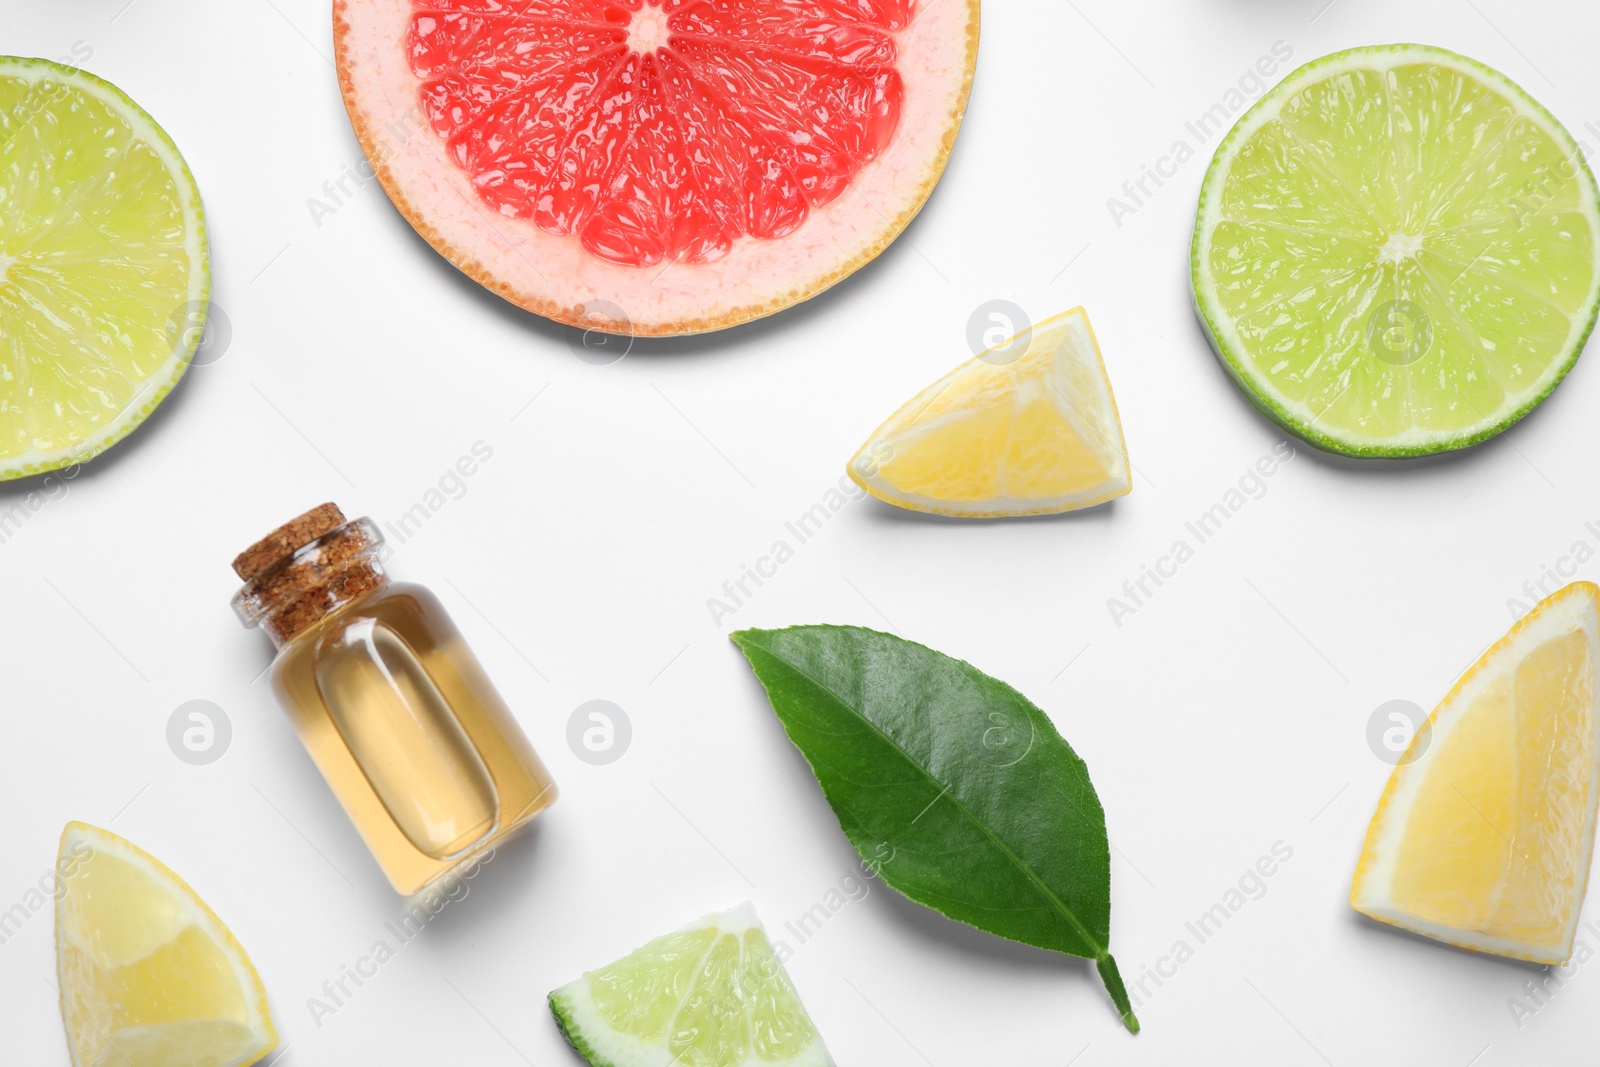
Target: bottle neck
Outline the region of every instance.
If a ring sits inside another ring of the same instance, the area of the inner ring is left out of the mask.
[[[233,607],[246,627],[262,627],[279,649],[333,613],[388,582],[379,555],[384,540],[372,520],[363,518],[347,522],[296,548],[252,575],[233,599]]]

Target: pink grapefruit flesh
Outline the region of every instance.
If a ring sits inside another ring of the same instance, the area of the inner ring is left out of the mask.
[[[341,83],[354,127],[375,172],[400,210],[430,243],[471,277],[523,307],[565,323],[644,335],[690,333],[732,326],[805,300],[871,260],[906,226],[936,184],[954,141],[971,83],[978,34],[978,0],[335,0],[335,33]]]

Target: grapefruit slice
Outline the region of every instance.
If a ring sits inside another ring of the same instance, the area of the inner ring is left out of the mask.
[[[941,175],[963,115],[976,57],[980,0],[334,0],[338,70],[347,108],[372,169],[400,211],[433,247],[475,280],[524,308],[564,323],[641,336],[717,330],[774,312],[809,298],[872,260],[910,223]]]

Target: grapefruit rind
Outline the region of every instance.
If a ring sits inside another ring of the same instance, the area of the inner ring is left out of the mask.
[[[400,212],[432,247],[477,283],[531,312],[575,327],[640,336],[671,336],[716,331],[775,313],[821,293],[876,258],[915,217],[942,176],[962,121],[974,74],[979,38],[979,0],[926,0],[909,26],[897,35],[905,96],[899,129],[888,148],[858,173],[850,190],[812,214],[796,232],[776,240],[744,238],[717,262],[644,269],[609,263],[584,251],[572,236],[546,233],[527,220],[496,215],[480,200],[467,174],[452,162],[419,107],[419,80],[407,64],[406,41],[412,14],[411,0],[335,0],[333,15],[338,78],[353,128],[376,177]]]
[[[1492,438],[1518,422],[1549,397],[1578,360],[1600,313],[1600,189],[1578,143],[1552,114],[1510,78],[1483,63],[1440,47],[1416,44],[1355,47],[1310,61],[1288,75],[1243,114],[1219,145],[1203,179],[1190,253],[1191,299],[1204,334],[1227,373],[1255,407],[1273,422],[1325,452],[1359,458],[1410,458],[1466,448]],[[1218,218],[1228,166],[1241,146],[1261,125],[1275,117],[1288,99],[1311,82],[1346,70],[1398,65],[1410,62],[1434,63],[1454,69],[1491,87],[1546,133],[1577,163],[1576,176],[1584,193],[1584,206],[1594,237],[1594,279],[1586,312],[1574,317],[1568,341],[1537,382],[1506,408],[1462,432],[1414,432],[1375,442],[1318,425],[1320,419],[1278,391],[1254,365],[1230,317],[1221,310],[1209,265],[1212,233]]]
[[[78,68],[38,58],[0,56],[0,77],[36,81],[56,80],[92,95],[125,118],[139,136],[164,162],[181,199],[185,224],[184,250],[190,261],[186,302],[196,311],[187,319],[186,345],[174,345],[170,357],[144,379],[130,403],[93,434],[56,448],[34,449],[20,454],[0,457],[0,482],[37,475],[87,462],[123,440],[155,411],[186,372],[204,334],[210,294],[209,252],[202,200],[192,173],[172,138],[150,115],[115,84]]]
[[[1575,867],[1577,875],[1569,924],[1561,945],[1537,947],[1432,922],[1394,906],[1389,897],[1412,807],[1427,776],[1427,755],[1444,749],[1463,713],[1496,677],[1492,668],[1506,661],[1515,661],[1551,639],[1579,630],[1587,637],[1591,664],[1600,664],[1600,587],[1588,582],[1575,582],[1561,589],[1524,616],[1462,675],[1415,735],[1391,775],[1372,818],[1352,882],[1350,906],[1374,920],[1465,949],[1549,965],[1563,965],[1571,958],[1590,868],[1595,833],[1600,767],[1591,768],[1586,822]],[[1600,753],[1600,706],[1591,710],[1592,751]]]

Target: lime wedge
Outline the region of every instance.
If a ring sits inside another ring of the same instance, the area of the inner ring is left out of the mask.
[[[191,174],[167,133],[119,89],[91,74],[44,60],[0,57],[0,481],[41,473],[86,460],[119,441],[151,413],[183,374],[203,333],[209,288],[208,256],[200,198]]]
[[[703,918],[549,994],[551,1008],[566,1039],[594,1067],[831,1067],[833,1062],[772,947],[751,904]]]
[[[1423,45],[1356,48],[1319,59],[1295,71],[1244,115],[1219,147],[1202,186],[1191,256],[1192,279],[1199,316],[1224,365],[1261,411],[1326,451],[1361,456],[1410,456],[1462,448],[1502,432],[1547,397],[1578,358],[1600,305],[1600,210],[1595,181],[1575,141],[1551,115],[1505,76],[1461,55]]]

